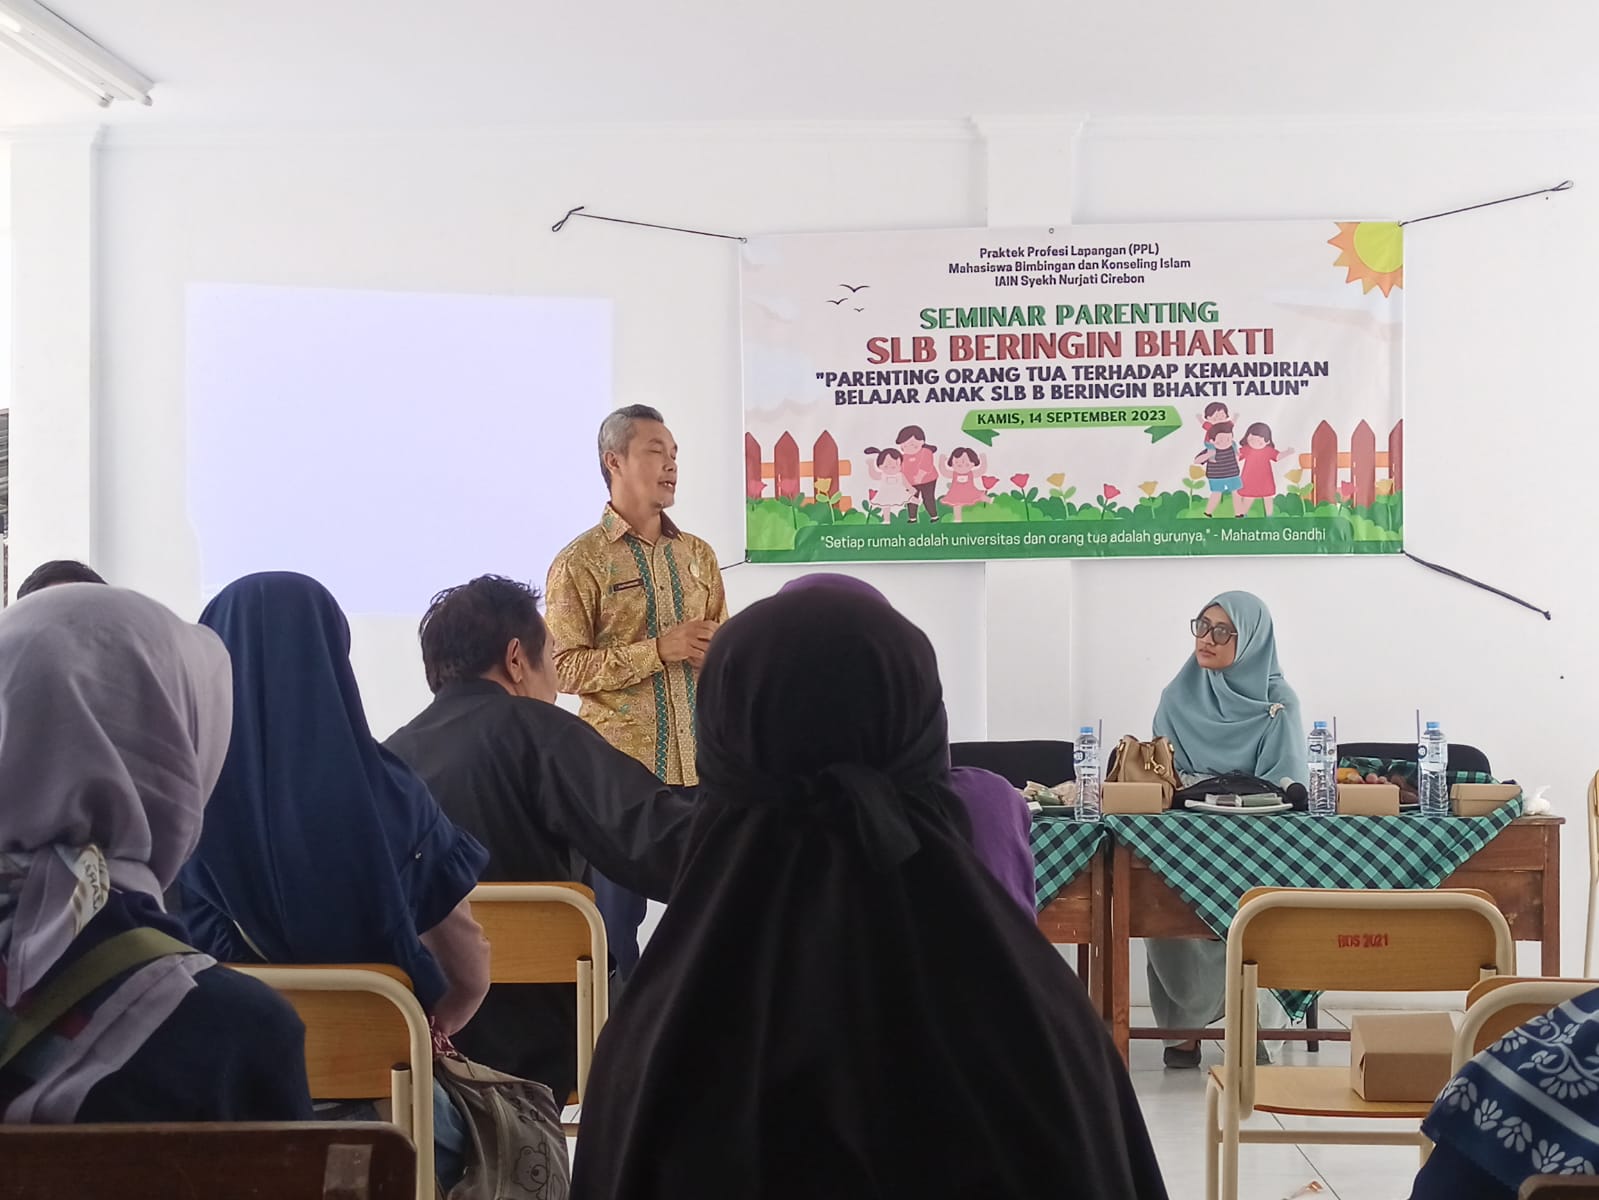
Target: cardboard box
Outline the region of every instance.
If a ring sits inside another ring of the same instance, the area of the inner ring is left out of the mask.
[[[1107,782],[1102,785],[1102,812],[1109,814],[1158,814],[1166,810],[1165,789],[1158,783]]]
[[[1455,1026],[1449,1014],[1440,1012],[1356,1014],[1350,1024],[1351,1088],[1366,1101],[1432,1103],[1451,1077],[1451,1052]]]
[[[1454,815],[1465,817],[1485,816],[1521,795],[1522,788],[1514,784],[1456,784],[1451,790]]]
[[[1341,814],[1366,815],[1400,815],[1400,788],[1393,784],[1339,784],[1337,788],[1338,798],[1337,811]]]

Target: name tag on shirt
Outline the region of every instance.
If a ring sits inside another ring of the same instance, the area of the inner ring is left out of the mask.
[[[611,586],[610,591],[613,595],[630,589],[642,587],[644,583],[641,577],[635,579],[615,584]]]

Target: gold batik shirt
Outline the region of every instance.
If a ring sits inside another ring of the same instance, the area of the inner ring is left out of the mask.
[[[689,663],[662,664],[655,640],[679,623],[699,619],[726,620],[726,596],[715,555],[705,542],[680,530],[663,515],[661,537],[653,545],[636,534],[617,510],[607,505],[599,524],[572,542],[553,562],[547,582],[547,618],[561,689],[581,697],[580,715],[617,748],[647,766],[667,785],[696,785],[694,714],[697,672]]]

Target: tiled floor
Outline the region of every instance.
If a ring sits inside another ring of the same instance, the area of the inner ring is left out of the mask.
[[[1420,1159],[1416,1151],[1402,1147],[1247,1145],[1240,1149],[1240,1200],[1280,1200],[1295,1196],[1314,1179],[1324,1190],[1306,1194],[1320,1200],[1406,1200]],[[1160,1042],[1136,1040],[1132,1046],[1131,1074],[1172,1200],[1204,1197],[1204,1104],[1206,1071],[1170,1071],[1163,1069]],[[1291,1065],[1348,1064],[1348,1043],[1323,1043],[1317,1055],[1310,1055],[1301,1045],[1287,1049],[1281,1061]],[[1348,1012],[1323,1010],[1323,1026],[1347,1026]],[[1291,1129],[1300,1119],[1257,1114],[1250,1124],[1272,1122]],[[1204,1068],[1220,1062],[1220,1044],[1207,1044]],[[1133,1010],[1133,1025],[1153,1024],[1149,1011]],[[1373,1122],[1373,1126],[1414,1127],[1401,1122]]]

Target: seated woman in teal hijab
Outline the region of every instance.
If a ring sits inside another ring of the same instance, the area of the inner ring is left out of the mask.
[[[1184,784],[1229,773],[1248,774],[1278,785],[1307,782],[1306,741],[1298,698],[1283,678],[1277,656],[1272,617],[1262,601],[1250,593],[1230,591],[1215,598],[1192,623],[1196,650],[1163,693],[1154,720],[1154,734],[1169,738]],[[1225,944],[1216,940],[1146,940],[1151,1005],[1159,1028],[1194,1029],[1211,1026],[1223,1013]],[[1197,1068],[1201,1057],[1198,1042],[1170,1043],[1165,1052],[1166,1066]],[[1263,1014],[1264,1028],[1282,1024],[1275,1014]]]

